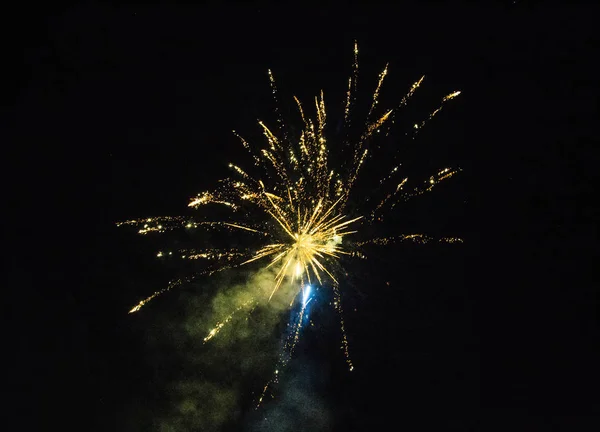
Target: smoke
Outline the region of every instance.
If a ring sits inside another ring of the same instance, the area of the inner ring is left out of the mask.
[[[242,413],[252,409],[265,383],[272,375],[281,347],[280,342],[289,314],[290,303],[298,294],[298,284],[283,284],[271,301],[267,302],[274,285],[274,273],[269,269],[246,275],[234,272],[223,275],[189,291],[182,291],[175,307],[170,306],[161,316],[162,322],[153,326],[148,332],[154,354],[149,360],[156,371],[154,387],[159,396],[159,409],[153,412],[153,429],[161,432],[182,431],[216,431],[229,430],[242,420]],[[298,407],[295,416],[310,415],[318,419],[324,418],[302,384],[289,382],[282,387],[281,408],[268,415],[274,418],[282,416],[294,406]],[[218,323],[224,323],[213,337],[204,344],[204,339]],[[289,430],[285,429],[256,429],[261,430]]]
[[[338,246],[342,241],[342,237],[336,234],[326,243],[326,247],[331,248]]]

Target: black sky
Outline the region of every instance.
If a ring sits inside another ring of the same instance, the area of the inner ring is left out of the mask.
[[[347,379],[340,358],[323,353],[326,387],[320,395],[332,407],[332,430],[596,430],[600,426],[597,252],[598,204],[593,194],[597,180],[596,70],[598,40],[592,7],[530,5],[526,2],[504,2],[488,8],[427,6],[398,8],[352,7],[169,6],[119,7],[89,1],[75,6],[15,11],[4,15],[5,67],[10,73],[3,86],[4,171],[11,252],[5,259],[11,269],[5,289],[8,322],[5,352],[12,359],[8,391],[16,422],[70,430],[136,430],[131,406],[153,387],[144,381],[152,360],[144,359],[143,327],[124,313],[158,274],[145,251],[150,245],[116,231],[113,222],[138,216],[177,214],[194,193],[211,187],[239,151],[231,130],[252,131],[257,117],[269,117],[272,109],[266,70],[274,70],[284,107],[294,93],[304,100],[323,88],[332,109],[341,100],[350,66],[353,39],[359,40],[362,91],[371,89],[382,66],[390,61],[390,75],[383,92],[393,101],[399,99],[414,80],[425,73],[423,108],[456,88],[464,91],[423,133],[412,162],[425,169],[439,162],[462,166],[464,173],[441,191],[406,209],[408,220],[439,233],[462,235],[467,242],[454,250],[442,248],[411,252],[401,249],[383,265],[391,274],[372,278],[372,287],[363,286],[364,306],[353,325],[360,374]],[[388,334],[372,337],[371,328],[389,329],[400,342],[390,346]],[[398,289],[383,288],[388,275]]]

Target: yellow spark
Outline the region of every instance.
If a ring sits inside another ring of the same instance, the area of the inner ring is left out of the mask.
[[[205,205],[211,203],[222,204],[230,207],[236,210],[237,206],[230,202],[220,198],[218,194],[214,194],[209,192],[203,192],[196,197],[192,199],[188,205],[190,207],[196,208],[201,205]]]
[[[208,342],[208,341],[216,336],[225,325],[231,321],[236,313],[245,308],[250,304],[255,303],[254,299],[251,299],[241,304],[239,307],[238,307],[230,314],[223,320],[219,322],[211,329],[207,335],[203,340],[204,343]]]
[[[424,125],[434,117],[438,112],[442,110],[444,103],[452,99],[461,94],[461,91],[455,91],[442,98],[442,102],[440,106],[436,109],[424,120],[419,124],[415,124],[414,127],[416,131],[422,129]]]
[[[378,103],[378,100],[380,89],[388,70],[388,65],[387,63],[385,67],[383,70],[380,74],[379,76],[379,80],[377,86],[373,95],[372,103],[368,114],[366,119],[369,119],[373,110]]]
[[[457,96],[462,93],[460,92],[462,91],[456,91],[444,97],[443,100],[444,102]]]

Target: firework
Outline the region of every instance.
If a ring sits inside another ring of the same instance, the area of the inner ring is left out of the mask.
[[[202,275],[259,261],[274,271],[273,284],[265,299],[270,300],[285,282],[295,287],[300,311],[285,344],[281,359],[273,378],[264,389],[259,404],[271,383],[276,383],[280,372],[291,356],[298,339],[307,305],[311,300],[310,285],[330,287],[334,295],[334,307],[339,313],[342,332],[342,347],[349,369],[353,369],[343,320],[340,289],[341,258],[365,258],[363,246],[370,245],[384,246],[397,241],[429,242],[435,240],[423,234],[408,234],[374,238],[360,239],[361,228],[381,222],[385,213],[393,209],[400,202],[429,191],[438,184],[459,172],[456,168],[444,167],[420,184],[409,189],[409,179],[400,175],[400,165],[392,166],[376,185],[383,193],[370,208],[359,214],[346,211],[361,171],[378,147],[370,145],[375,135],[387,135],[400,109],[405,106],[424,81],[424,76],[417,79],[396,107],[378,113],[379,96],[389,69],[387,64],[379,76],[362,131],[353,138],[351,124],[358,124],[353,118],[358,75],[358,47],[355,43],[353,70],[348,82],[344,111],[345,131],[339,141],[341,157],[330,157],[330,142],[327,133],[327,113],[323,90],[314,100],[311,108],[307,108],[295,97],[301,131],[295,135],[283,119],[278,104],[278,93],[273,72],[268,71],[272,93],[276,103],[276,126],[272,128],[262,121],[257,121],[265,141],[260,145],[253,144],[234,131],[253,163],[249,170],[232,163],[228,164],[233,175],[221,181],[215,190],[202,192],[190,200],[188,207],[195,209],[216,205],[227,207],[229,215],[225,220],[201,221],[191,217],[162,217],[128,221],[118,224],[137,227],[139,234],[163,233],[177,228],[222,230],[247,234],[248,247],[223,249],[160,251],[158,257],[168,253],[187,260],[201,260],[211,263],[209,269],[201,271]],[[414,125],[413,137],[441,110],[445,103],[459,95],[460,91],[455,91],[442,98],[440,105],[421,122]],[[205,338],[205,342],[216,336],[221,328],[231,320],[235,313],[258,302],[254,299],[242,305],[218,323]],[[155,293],[138,303],[130,312],[136,312],[152,299],[187,281],[178,279],[162,290]],[[450,243],[462,241],[456,238],[437,239]]]

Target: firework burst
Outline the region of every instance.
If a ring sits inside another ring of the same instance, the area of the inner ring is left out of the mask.
[[[250,239],[246,248],[238,248],[176,251],[176,256],[189,260],[203,260],[210,264],[198,275],[208,275],[229,268],[260,262],[274,271],[273,283],[266,300],[270,300],[285,282],[294,286],[300,306],[297,318],[293,323],[273,378],[266,386],[260,398],[260,403],[271,384],[277,382],[280,370],[288,361],[298,340],[307,305],[310,301],[310,285],[330,286],[334,294],[334,306],[339,313],[342,331],[342,346],[349,368],[353,369],[343,322],[340,291],[341,258],[364,258],[364,245],[385,245],[395,241],[412,241],[423,243],[434,239],[423,234],[407,234],[384,237],[360,239],[361,228],[381,222],[384,214],[403,201],[426,192],[457,173],[460,169],[444,167],[417,186],[408,189],[408,179],[400,176],[399,165],[392,166],[378,182],[378,190],[385,191],[370,208],[359,214],[347,212],[348,204],[353,198],[353,188],[362,169],[377,148],[371,144],[374,135],[387,135],[397,113],[410,99],[423,82],[422,76],[413,84],[397,106],[377,114],[381,89],[388,70],[387,64],[379,76],[362,129],[355,139],[350,139],[351,123],[357,123],[352,117],[358,76],[358,47],[355,43],[352,75],[348,81],[343,120],[345,129],[338,151],[343,156],[335,158],[330,156],[330,143],[326,135],[327,113],[323,91],[315,98],[311,108],[307,108],[294,96],[302,131],[294,134],[282,118],[280,109],[276,107],[277,123],[274,129],[259,120],[258,124],[264,136],[264,143],[258,147],[234,132],[254,163],[250,171],[232,163],[228,164],[233,176],[220,181],[217,190],[202,192],[190,200],[189,207],[195,209],[215,205],[225,206],[230,214],[224,219],[215,221],[199,220],[189,217],[158,217],[127,221],[117,224],[137,227],[139,234],[161,233],[178,228],[201,228],[246,233]],[[206,336],[205,342],[216,336],[222,327],[232,319],[235,313],[259,302],[259,292],[256,298],[243,304],[218,323]],[[190,280],[190,278],[172,281],[168,286],[144,299],[131,309],[130,313],[136,312],[154,298]],[[421,122],[414,125],[414,133],[418,132],[441,110],[445,103],[459,95],[459,90],[442,97],[441,104]],[[273,74],[268,71],[271,88],[277,106],[278,92]],[[437,241],[458,242],[458,238],[442,238]]]

